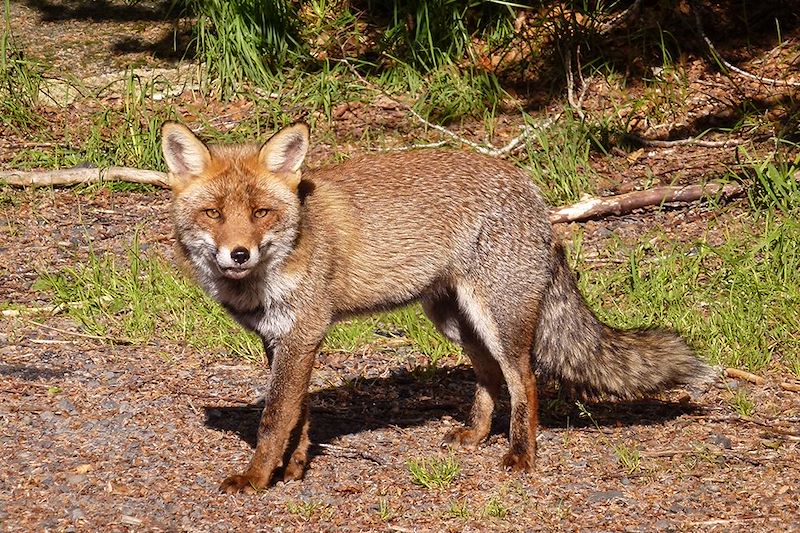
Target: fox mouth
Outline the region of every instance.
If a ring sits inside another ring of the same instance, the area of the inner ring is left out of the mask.
[[[252,268],[234,267],[220,267],[220,270],[223,276],[232,279],[241,279],[247,276],[250,272]]]

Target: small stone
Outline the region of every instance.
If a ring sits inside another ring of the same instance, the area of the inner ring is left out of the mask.
[[[731,439],[724,435],[720,434],[713,434],[710,439],[711,443],[721,448],[726,449],[732,449],[732,443]]]
[[[74,474],[66,476],[66,480],[67,484],[74,485],[83,483],[87,481],[87,476],[82,474]]]
[[[597,503],[611,500],[616,499],[621,499],[625,497],[621,491],[612,490],[607,491],[597,491],[593,492],[588,495],[588,500],[593,503]]]

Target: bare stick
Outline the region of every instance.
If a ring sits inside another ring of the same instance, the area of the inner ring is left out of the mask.
[[[79,309],[84,308],[96,302],[66,302],[51,306],[34,307],[15,309],[5,309],[0,312],[0,316],[12,318],[14,317],[27,316],[41,314],[55,315],[70,309]],[[99,303],[105,304],[109,303],[114,299],[110,296],[101,296],[98,300]]]
[[[367,80],[355,68],[346,57],[336,60],[346,66],[351,72],[356,77],[366,86],[378,92],[409,113],[426,127],[434,130],[461,144],[467,145],[479,153],[493,157],[499,157],[509,154],[515,149],[529,136],[536,130],[547,129],[560,117],[560,113],[554,117],[545,120],[535,124],[528,124],[522,128],[522,132],[503,147],[496,148],[490,144],[482,145],[466,139],[439,125],[430,122],[422,116],[408,104],[399,100]]]
[[[705,42],[713,56],[726,68],[744,77],[758,82],[776,86],[781,86],[800,87],[800,82],[780,80],[755,75],[733,65],[722,57],[712,42],[704,32],[697,5],[695,1],[690,1],[691,8],[694,14],[696,29]]]
[[[12,186],[22,187],[29,186],[59,186],[98,183],[115,182],[119,181],[152,185],[164,188],[169,188],[167,173],[127,167],[92,168],[77,167],[64,169],[36,171],[20,171],[16,170],[0,172],[0,181]]]
[[[131,340],[123,338],[119,338],[75,332],[47,325],[43,323],[28,319],[23,319],[24,321],[36,326],[50,330],[65,335],[88,339],[104,341],[117,344],[129,345],[134,343]]]
[[[682,139],[670,140],[647,139],[631,134],[626,135],[633,140],[645,146],[665,148],[677,146],[682,146],[687,145],[712,148],[735,146],[740,145],[750,141],[739,139],[733,139],[721,141],[713,141],[700,139],[695,137]]]
[[[602,216],[627,214],[634,210],[649,206],[659,205],[669,202],[691,202],[710,197],[719,196],[727,198],[742,194],[744,190],[742,186],[735,184],[726,184],[710,183],[705,185],[667,186],[606,197],[589,197],[571,205],[552,210],[549,216],[550,223],[557,223],[587,220],[593,218]]]
[[[354,448],[338,446],[324,443],[317,444],[317,446],[327,452],[327,454],[340,457],[353,458],[362,458],[380,465],[384,465],[386,463],[383,459],[376,457],[376,456],[365,451]]]
[[[781,382],[779,385],[781,388],[787,391],[796,392],[800,392],[800,384],[787,382]]]
[[[600,35],[607,35],[616,29],[632,20],[639,10],[641,4],[641,0],[635,0],[633,4],[625,10],[599,26],[597,30]]]
[[[765,379],[762,377],[746,371],[734,368],[725,368],[725,374],[726,376],[747,381],[753,383],[757,385],[762,385],[765,383]]]

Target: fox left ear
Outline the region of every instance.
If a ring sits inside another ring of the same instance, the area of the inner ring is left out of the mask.
[[[201,174],[211,164],[211,156],[208,149],[186,126],[173,122],[166,122],[162,127],[162,152],[170,172],[179,176]]]
[[[263,145],[259,153],[259,161],[272,173],[284,176],[291,189],[296,190],[301,179],[300,168],[305,158],[309,144],[309,129],[307,125],[301,123],[286,128],[278,132]]]

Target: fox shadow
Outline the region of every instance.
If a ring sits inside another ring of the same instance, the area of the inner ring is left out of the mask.
[[[390,427],[411,428],[449,416],[462,423],[467,420],[473,396],[475,381],[472,369],[464,365],[452,368],[442,368],[421,373],[400,368],[388,377],[370,378],[313,392],[310,396],[310,435],[312,446],[309,452],[311,458],[320,451],[315,445],[329,443],[345,435]],[[603,401],[579,403],[573,398],[565,397],[552,387],[540,385],[540,430],[565,428],[578,429],[588,427],[617,427],[660,424],[684,415],[702,411],[703,407],[697,404],[664,400],[651,398],[625,402]],[[263,401],[246,406],[205,406],[205,426],[214,430],[235,433],[252,447],[256,446],[256,438]],[[492,434],[507,434],[509,425],[509,401],[505,391],[495,411]]]

